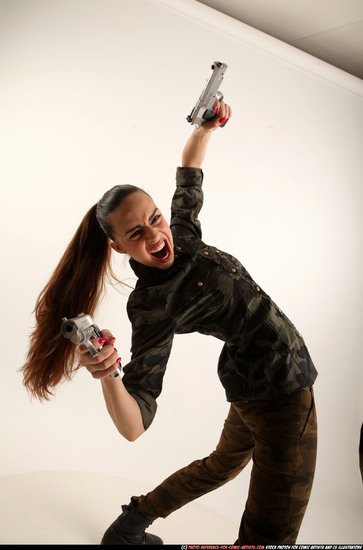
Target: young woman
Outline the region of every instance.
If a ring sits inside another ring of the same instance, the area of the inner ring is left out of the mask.
[[[62,378],[71,378],[75,358],[101,383],[107,409],[120,433],[130,441],[136,440],[150,425],[156,412],[156,400],[162,389],[162,382],[175,333],[197,332],[214,336],[225,342],[219,360],[218,371],[230,408],[218,445],[208,457],[194,462],[172,475],[146,496],[133,497],[104,535],[102,544],[161,544],[161,539],[144,531],[157,517],[165,517],[185,504],[233,479],[252,458],[253,462],[249,492],[236,544],[293,544],[296,540],[309,498],[314,475],[317,437],[315,406],[312,387],[317,373],[301,336],[291,322],[234,257],[202,242],[198,216],[203,200],[201,167],[212,132],[232,116],[228,104],[216,102],[217,118],[194,130],[183,151],[182,166],[177,169],[176,190],[172,202],[170,227],[150,196],[134,186],[115,186],[87,214],[50,281],[40,296],[36,306],[37,325],[33,335],[27,363],[24,367],[24,383],[34,395],[45,399]],[[93,358],[82,343],[76,349],[60,335],[59,327],[62,316],[72,317],[83,311],[92,315],[100,297],[112,247],[118,253],[129,255],[131,266],[138,278],[136,287],[129,297],[127,310],[132,326],[132,355],[122,378],[109,376],[117,369],[119,359],[111,331],[102,330],[103,338],[93,343],[103,350]]]

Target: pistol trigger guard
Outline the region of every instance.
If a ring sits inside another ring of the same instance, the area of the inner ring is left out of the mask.
[[[99,354],[100,352],[100,351],[96,349],[90,341],[86,340],[84,342],[92,356],[95,356]]]
[[[210,121],[214,119],[217,116],[215,111],[210,109],[206,109],[204,113],[202,118],[206,121]]]

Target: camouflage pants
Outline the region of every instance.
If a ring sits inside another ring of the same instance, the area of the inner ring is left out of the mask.
[[[219,487],[237,476],[252,457],[253,463],[248,496],[240,526],[237,544],[291,544],[295,543],[309,499],[314,476],[317,442],[317,425],[313,389],[269,401],[241,402],[232,403],[216,450],[204,459],[195,461],[173,474],[147,495],[133,498],[138,501],[138,511],[150,520],[166,516],[191,501]]]

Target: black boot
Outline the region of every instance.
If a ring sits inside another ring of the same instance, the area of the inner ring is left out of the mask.
[[[153,545],[162,545],[163,543],[162,539],[157,536],[145,532],[145,530],[152,522],[144,517],[138,512],[134,502],[132,500],[128,506],[124,505],[122,507],[123,512],[110,526],[106,531],[101,542],[102,545],[138,545],[142,544]]]

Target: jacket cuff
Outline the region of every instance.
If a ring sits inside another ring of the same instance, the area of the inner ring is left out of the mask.
[[[203,172],[201,168],[185,167],[178,167],[176,173],[176,185],[186,187],[198,185],[196,186],[202,186],[203,178],[204,177]]]

